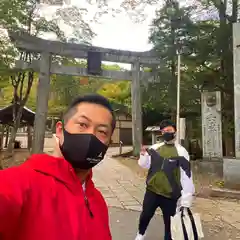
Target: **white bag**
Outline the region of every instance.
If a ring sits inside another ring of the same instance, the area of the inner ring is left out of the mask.
[[[175,240],[198,240],[204,237],[200,216],[198,213],[192,214],[191,210],[188,208],[184,208],[180,210],[182,211],[177,212],[174,217],[171,217],[171,231],[172,239]]]

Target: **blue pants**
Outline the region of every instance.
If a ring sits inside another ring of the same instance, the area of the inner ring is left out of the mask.
[[[176,211],[177,201],[178,200],[167,198],[165,197],[152,192],[148,190],[147,189],[144,197],[142,213],[141,212],[139,223],[139,233],[143,235],[144,235],[149,224],[149,223],[154,215],[157,208],[160,207],[162,211],[165,228],[165,235],[164,240],[172,240],[171,235],[171,216],[174,216]]]

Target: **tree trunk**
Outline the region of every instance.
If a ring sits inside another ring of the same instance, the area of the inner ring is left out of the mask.
[[[13,120],[13,126],[11,130],[11,134],[7,150],[8,154],[12,154],[14,149],[14,145],[16,137],[17,131],[20,125],[23,111],[23,109],[26,103],[31,90],[32,85],[34,76],[34,72],[28,72],[27,86],[25,94],[23,93],[24,89],[24,87],[25,73],[19,73],[17,77],[17,79],[13,85],[14,87],[14,99]],[[14,79],[12,76],[12,81],[14,81]],[[17,104],[19,104],[19,106],[17,109]],[[19,97],[18,94],[17,94],[19,91]],[[27,58],[27,53],[26,56]]]
[[[7,126],[5,139],[5,143],[4,148],[7,148],[8,144],[9,136],[9,131],[10,127],[8,126]]]
[[[17,115],[15,120],[14,122],[14,126],[12,127],[11,132],[10,139],[8,144],[7,151],[10,154],[12,154],[14,150],[14,145],[18,129],[20,125],[23,109],[24,106],[22,106],[20,105],[18,109]]]
[[[1,126],[1,130],[0,143],[0,152],[3,148],[3,142],[4,138],[5,126],[3,125]]]

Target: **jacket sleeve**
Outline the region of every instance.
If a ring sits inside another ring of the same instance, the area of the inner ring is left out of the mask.
[[[149,169],[151,165],[151,156],[146,152],[144,155],[140,154],[140,157],[138,161],[139,166],[146,169]]]
[[[23,196],[23,188],[21,187],[21,183],[24,177],[24,174],[20,174],[19,168],[13,167],[15,168],[10,168],[5,170],[1,170],[0,173],[0,233],[3,234],[7,233],[7,232],[11,231],[11,227],[13,227],[17,222],[21,212],[24,197]]]
[[[151,165],[151,157],[147,152],[143,155],[140,154],[140,157],[138,161],[139,166],[146,169],[149,169]],[[164,144],[162,143],[158,143],[153,145],[149,148],[156,150]]]
[[[190,178],[186,175],[185,171],[181,168],[180,169],[182,190],[181,193],[180,205],[184,207],[191,207],[193,198],[193,194],[195,193],[195,189],[192,176],[192,172]],[[190,160],[190,158],[188,153],[186,149],[185,148],[181,146],[180,154],[178,155],[184,156],[189,162]]]

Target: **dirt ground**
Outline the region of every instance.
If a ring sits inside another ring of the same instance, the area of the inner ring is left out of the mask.
[[[29,149],[17,149],[19,150],[15,150],[13,156],[9,156],[5,150],[0,152],[0,164],[1,168],[6,168],[11,166],[15,166],[20,164],[24,162],[29,156],[30,154],[28,150]]]

